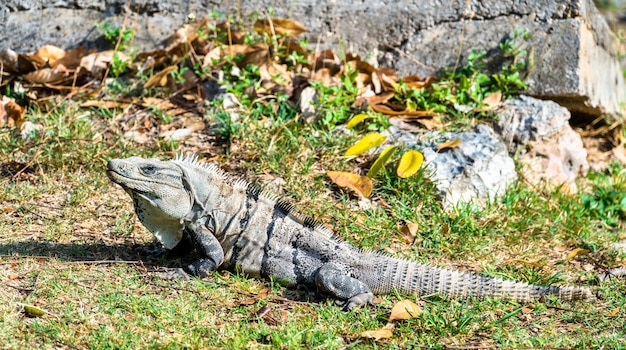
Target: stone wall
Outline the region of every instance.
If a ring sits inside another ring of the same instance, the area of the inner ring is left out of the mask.
[[[355,52],[404,74],[415,73],[424,76],[433,74],[443,67],[453,67],[464,63],[471,48],[493,52],[504,39],[510,38],[515,30],[526,29],[533,33],[527,47],[532,48],[534,65],[528,76],[529,94],[540,98],[553,100],[565,106],[572,112],[592,120],[604,112],[616,117],[626,96],[621,68],[617,60],[618,42],[590,0],[552,0],[524,1],[502,0],[468,1],[463,0],[441,1],[402,0],[394,1],[363,0],[348,3],[334,0],[246,0],[232,1],[132,0],[129,24],[138,32],[133,45],[144,51],[157,47],[194,13],[198,18],[213,10],[230,14],[243,22],[255,16],[267,17],[267,9],[272,8],[276,17],[289,17],[297,20],[310,30],[308,36],[311,47],[330,48],[337,52]],[[122,23],[126,0],[77,0],[71,1],[5,0],[0,7],[0,48],[26,52],[48,43],[64,47],[102,44],[94,24],[106,20]]]

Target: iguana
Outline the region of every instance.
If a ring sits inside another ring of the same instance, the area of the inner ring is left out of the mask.
[[[331,296],[346,309],[373,302],[374,294],[385,294],[393,292],[424,294],[438,293],[452,297],[474,296],[478,298],[493,297],[523,301],[539,299],[552,294],[564,300],[586,299],[592,297],[591,289],[580,286],[539,286],[438,267],[397,258],[377,252],[358,249],[336,237],[331,230],[296,212],[288,202],[254,185],[226,174],[213,163],[200,162],[196,156],[177,155],[173,160],[165,161],[136,157],[110,160],[107,165],[109,178],[122,187],[132,197],[136,214],[145,227],[152,232],[165,248],[174,249],[187,243],[199,253],[200,258],[183,269],[188,274],[202,278],[217,268],[238,270],[256,278],[273,278],[288,286],[302,284],[316,287],[319,292]]]

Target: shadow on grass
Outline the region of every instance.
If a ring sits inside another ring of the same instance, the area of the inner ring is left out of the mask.
[[[53,258],[68,262],[83,262],[88,263],[108,261],[112,262],[116,261],[130,263],[135,263],[148,266],[161,267],[175,267],[182,266],[181,257],[177,256],[166,250],[155,245],[131,244],[106,244],[102,242],[86,243],[82,242],[72,243],[60,243],[37,240],[30,240],[8,243],[0,243],[0,257],[5,258],[18,258],[22,257],[39,258]],[[187,256],[183,258],[185,262],[192,258]]]

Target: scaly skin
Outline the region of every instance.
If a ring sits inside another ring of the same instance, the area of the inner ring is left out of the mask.
[[[522,301],[535,300],[551,294],[565,300],[592,298],[589,288],[572,286],[537,286],[427,265],[395,258],[379,253],[359,250],[336,238],[330,230],[298,214],[284,201],[242,180],[232,178],[212,164],[201,163],[194,157],[178,157],[173,160],[165,161],[135,157],[111,160],[107,164],[109,178],[124,188],[133,199],[136,213],[141,221],[167,249],[172,249],[188,243],[199,252],[201,257],[183,270],[190,274],[201,278],[217,268],[237,269],[257,278],[272,278],[290,286],[301,284],[312,286],[334,298],[347,309],[372,302],[374,294],[390,293],[396,290],[402,293],[427,294],[438,293],[452,297],[494,297]]]

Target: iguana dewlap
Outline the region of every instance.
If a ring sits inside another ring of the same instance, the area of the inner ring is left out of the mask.
[[[169,161],[136,157],[110,160],[107,165],[109,178],[124,188],[133,199],[136,215],[167,249],[171,249],[186,239],[202,257],[184,269],[187,273],[201,277],[218,268],[237,269],[253,277],[272,278],[288,285],[304,284],[317,287],[318,291],[329,295],[343,304],[346,309],[373,301],[373,294],[386,294],[394,291],[424,295],[436,293],[452,297],[495,297],[522,301],[538,299],[548,295],[555,295],[564,300],[588,299],[593,296],[589,288],[574,286],[538,286],[428,265],[396,258],[380,253],[357,249],[335,237],[332,231],[296,213],[289,204],[243,180],[232,178],[213,164],[200,163],[194,156],[179,156]]]

